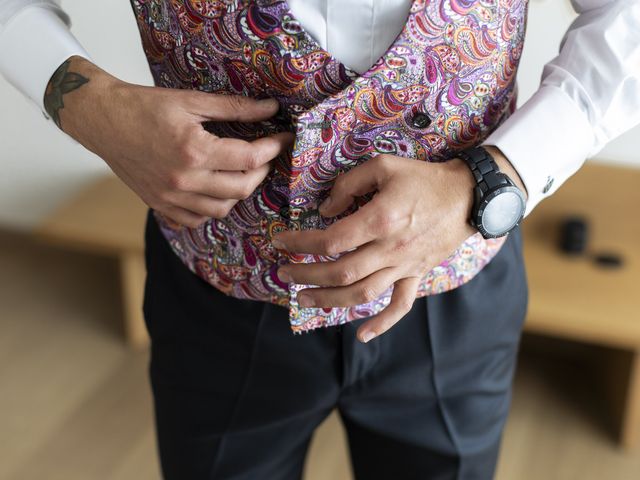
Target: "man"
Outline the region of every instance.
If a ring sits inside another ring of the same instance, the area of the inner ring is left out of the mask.
[[[163,88],[151,88],[123,83],[89,62],[88,56],[67,31],[65,17],[54,1],[0,1],[0,71],[14,84],[37,102],[60,128],[109,163],[112,170],[158,214],[147,221],[145,317],[152,338],[152,374],[159,444],[165,478],[298,478],[312,431],[337,406],[348,432],[356,478],[492,478],[510,395],[510,382],[527,298],[517,222],[610,139],[640,122],[640,5],[632,0],[574,0],[573,5],[580,14],[566,35],[559,56],[546,66],[540,90],[513,115],[492,122],[489,116],[474,138],[485,147],[444,150],[459,155],[446,162],[416,162],[398,152],[372,155],[321,184],[328,189],[323,204],[308,211],[327,219],[352,211],[354,200],[376,193],[370,202],[324,229],[304,229],[304,232],[273,228],[269,245],[245,243],[246,237],[227,235],[222,230],[238,228],[247,201],[270,185],[292,161],[292,176],[303,157],[298,154],[307,127],[299,122],[292,159],[288,156],[294,136],[285,129],[266,129],[263,136],[211,135],[232,125],[269,123],[288,96],[277,92],[279,77],[259,84],[280,95],[279,102],[228,94],[247,90],[254,76],[265,71],[246,69],[244,78],[213,54],[228,47],[230,57],[242,54],[241,41],[254,62],[256,44],[265,63],[282,66],[290,58],[324,57],[322,65],[365,74],[357,79],[366,82],[381,55],[435,84],[448,71],[444,86],[461,88],[460,101],[473,101],[472,113],[488,112],[486,93],[512,99],[512,81],[505,81],[502,90],[467,81],[483,64],[495,81],[496,58],[489,56],[500,33],[506,53],[516,57],[521,48],[526,1],[280,2],[132,1],[157,85],[201,88],[224,63],[224,95]],[[322,321],[302,330],[339,324],[298,337],[290,336],[286,310],[277,294],[280,280],[289,288],[294,323],[306,311],[318,312]],[[433,119],[403,97],[403,106],[411,117],[389,114],[404,135],[428,129]],[[255,286],[241,275],[254,275],[256,254],[275,275],[260,295],[242,294]],[[391,56],[405,46],[401,37],[420,38],[417,71]],[[430,48],[453,48],[437,67],[428,69]],[[226,263],[236,240],[247,250],[235,264]],[[203,31],[220,44],[197,45]],[[332,92],[338,98],[352,86],[347,80]],[[436,116],[426,93],[418,104]],[[336,261],[295,261],[302,254]],[[294,199],[282,200],[289,208],[289,230],[298,218],[290,218]],[[436,283],[428,274],[439,268],[447,271]],[[412,22],[437,40],[404,27]],[[466,85],[476,86],[475,97],[467,96]],[[335,117],[318,126],[324,133]],[[281,52],[268,49],[280,41]]]

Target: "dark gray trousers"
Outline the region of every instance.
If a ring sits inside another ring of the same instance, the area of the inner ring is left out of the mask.
[[[527,300],[527,290],[522,258],[520,231],[513,232],[498,255],[472,281],[453,291],[417,300],[409,314],[387,333],[365,345],[355,338],[356,327],[364,320],[294,336],[289,327],[287,309],[270,304],[227,297],[190,272],[170,249],[151,214],[146,227],[147,277],[144,304],[145,317],[152,340],[150,375],[154,397],[159,451],[164,477],[168,480],[232,479],[237,480],[299,480],[311,435],[332,409],[337,408],[346,427],[355,477],[359,480],[449,479],[486,480],[493,478],[503,428],[509,407],[511,383]]]

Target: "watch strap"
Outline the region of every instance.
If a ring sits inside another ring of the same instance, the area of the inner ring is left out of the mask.
[[[483,195],[499,186],[513,185],[513,182],[504,174],[500,171],[498,166],[494,159],[484,147],[472,147],[459,152],[458,156],[466,162],[470,169]]]

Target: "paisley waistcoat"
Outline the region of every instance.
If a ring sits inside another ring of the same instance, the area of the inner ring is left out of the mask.
[[[251,124],[228,122],[204,123],[204,128],[218,136],[250,140],[282,131],[294,131],[297,138],[291,150],[275,159],[273,172],[249,198],[238,203],[225,219],[211,219],[195,229],[179,225],[157,211],[152,211],[171,247],[189,269],[220,290],[235,297],[265,301],[288,307],[294,333],[339,324],[378,313],[389,303],[392,287],[374,302],[349,308],[299,308],[295,295],[304,286],[285,283],[277,277],[277,268],[287,262],[331,261],[336,258],[291,254],[274,249],[270,240],[276,232],[287,229],[325,228],[334,220],[321,217],[317,211],[337,176],[381,153],[425,161],[447,161],[459,150],[479,143],[515,110],[515,76],[524,40],[528,0],[413,0],[406,24],[386,53],[365,73],[358,75],[329,54],[302,28],[284,0],[131,0],[156,86],[277,99],[281,106],[280,113],[268,121]],[[477,233],[422,278],[418,296],[435,294],[455,288],[472,279],[497,253],[505,239],[485,240]]]

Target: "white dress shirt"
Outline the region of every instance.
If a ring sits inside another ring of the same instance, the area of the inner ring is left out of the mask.
[[[591,156],[598,152],[608,141],[640,123],[640,0],[571,0],[578,16],[563,37],[558,56],[545,65],[539,90],[488,137],[484,144],[497,146],[507,157],[521,177],[528,191],[527,215],[540,200],[551,194]],[[73,55],[91,58],[69,31],[69,19],[56,0],[0,0],[0,73],[43,109],[43,95],[50,77],[60,64]],[[412,0],[289,0],[289,6],[304,28],[328,51],[346,65],[358,72],[366,71],[388,48],[402,28]]]

